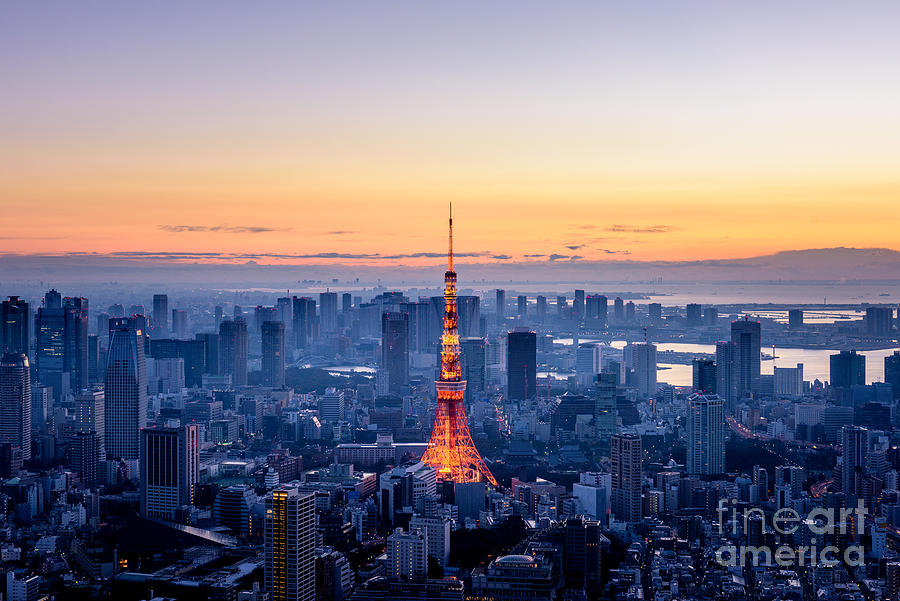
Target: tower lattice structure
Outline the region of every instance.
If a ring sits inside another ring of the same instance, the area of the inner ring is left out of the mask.
[[[440,379],[435,382],[438,396],[435,419],[428,447],[422,458],[423,462],[435,468],[439,479],[461,483],[486,480],[496,487],[497,482],[485,464],[477,450],[470,434],[464,398],[466,383],[461,376],[461,369],[457,305],[456,276],[453,261],[453,225],[451,212],[449,223],[449,238],[448,269],[445,274],[444,309]]]

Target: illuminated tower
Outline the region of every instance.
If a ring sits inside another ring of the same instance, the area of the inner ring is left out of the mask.
[[[497,482],[484,463],[475,446],[469,431],[464,399],[466,383],[461,376],[460,350],[457,309],[456,276],[453,263],[452,228],[452,211],[449,228],[448,270],[445,274],[444,309],[440,378],[436,383],[438,398],[434,424],[429,445],[422,458],[423,462],[435,468],[439,479],[460,483],[486,480],[496,486]]]

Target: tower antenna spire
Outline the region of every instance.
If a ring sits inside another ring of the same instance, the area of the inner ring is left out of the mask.
[[[452,202],[450,202],[449,217],[449,241],[448,264],[448,271],[454,271],[453,242],[453,231],[452,208]]]

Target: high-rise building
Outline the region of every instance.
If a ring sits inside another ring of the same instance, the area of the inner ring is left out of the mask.
[[[321,330],[323,332],[334,332],[337,328],[337,293],[333,292],[324,292],[319,294],[319,299],[320,309],[319,307]]]
[[[235,536],[248,536],[251,532],[251,521],[250,517],[251,511],[256,502],[256,495],[251,486],[244,484],[239,484],[227,487],[219,491],[216,497],[213,509],[213,516],[216,524],[229,529]]]
[[[642,447],[640,435],[632,434],[615,434],[610,439],[610,471],[612,475],[612,510],[617,520],[627,522],[637,522],[641,520],[642,514]]]
[[[202,343],[204,362],[203,360],[204,368],[203,373],[215,375],[222,375],[222,365],[220,355],[220,345],[218,333],[197,333],[194,339]],[[189,380],[187,365],[186,368],[186,386],[192,386]],[[199,378],[202,385],[202,373]]]
[[[882,336],[891,335],[893,328],[893,310],[889,307],[867,307],[865,317],[866,332],[870,335],[877,336]]]
[[[567,307],[567,298],[564,296],[557,296],[556,302],[557,312],[557,316],[559,319],[563,319],[566,317]]]
[[[470,295],[468,296],[459,296],[457,300],[457,305],[460,337],[477,337],[481,335],[480,328],[480,297]],[[439,336],[439,331],[435,333]]]
[[[319,418],[324,422],[332,425],[344,420],[345,404],[344,393],[333,388],[326,389],[325,394],[319,397],[318,406]]]
[[[283,485],[268,493],[265,499],[265,557],[264,570],[265,590],[269,593],[271,601],[314,601],[316,597],[315,584],[315,495],[311,493],[301,493],[297,487]]]
[[[209,341],[206,337],[211,336],[215,339],[211,342],[218,346],[218,336],[214,334],[198,334],[196,339],[192,340],[170,339],[150,339],[150,357],[155,360],[183,359],[184,385],[190,388],[202,386],[202,377],[204,373],[213,373],[218,374],[218,369],[212,371],[207,368],[207,359],[209,352],[207,345]],[[214,349],[214,359],[217,363],[218,348]]]
[[[105,459],[100,453],[102,437],[94,432],[76,432],[72,439],[72,467],[79,475],[82,483],[89,488],[94,488],[98,483],[98,468],[100,461]]]
[[[139,443],[140,431],[146,424],[147,398],[147,386],[143,336],[143,331],[132,325],[123,325],[115,329],[109,347],[104,387],[105,401],[104,414],[106,434],[105,444],[107,456],[114,459],[135,460],[139,458]]]
[[[634,384],[641,398],[649,398],[656,394],[657,382],[657,348],[653,343],[634,343],[627,345],[626,358],[626,365],[632,369],[634,374]]]
[[[16,296],[10,296],[0,306],[0,353],[20,353],[30,357],[30,324],[31,320],[29,308],[29,304]]]
[[[527,296],[519,295],[517,298],[517,315],[519,318],[523,318],[527,316]]]
[[[598,438],[605,439],[616,432],[618,419],[617,408],[617,394],[618,374],[601,372],[597,378],[594,390],[594,415],[595,431]]]
[[[788,312],[788,327],[791,329],[797,329],[801,328],[804,324],[804,314],[802,309],[790,309]]]
[[[152,301],[152,317],[153,321],[152,338],[168,338],[168,296],[165,294],[154,294]]]
[[[718,341],[716,345],[716,393],[725,400],[726,408],[729,414],[735,412],[739,396],[736,364],[737,358],[737,345],[730,341]]]
[[[219,338],[221,351],[220,356],[223,367],[223,373],[232,375],[232,383],[234,387],[247,385],[248,369],[248,359],[249,345],[247,323],[242,317],[234,320],[225,320],[220,324]]]
[[[702,305],[695,303],[686,304],[686,325],[689,327],[696,327],[702,325]]]
[[[292,301],[290,297],[279,297],[276,301],[276,308],[277,316],[276,321],[280,321],[284,324],[286,329],[292,326]]]
[[[187,313],[185,310],[177,309],[173,309],[172,312],[172,327],[171,327],[174,338],[179,339],[183,339],[187,337],[188,326]]]
[[[692,394],[688,399],[687,426],[687,455],[686,470],[687,474],[706,475],[722,474],[725,470],[725,419],[723,399],[715,395]]]
[[[866,380],[866,359],[865,355],[859,354],[854,350],[848,351],[844,350],[830,356],[830,383],[832,387],[849,387],[855,385],[864,385]]]
[[[507,334],[507,390],[508,398],[516,400],[527,400],[535,397],[537,389],[536,384],[536,333],[525,328],[517,328]]]
[[[579,345],[576,351],[576,376],[580,387],[587,388],[593,385],[602,368],[602,358],[601,345],[597,343],[585,343]]]
[[[349,313],[352,308],[352,298],[350,293],[343,293],[341,297],[342,302],[341,305],[341,311],[344,313]]]
[[[717,381],[716,364],[714,360],[708,359],[694,358],[692,361],[692,391],[704,394],[716,394],[717,390]]]
[[[621,297],[617,297],[614,301],[614,319],[617,324],[621,324],[625,321],[624,306],[624,302]]]
[[[13,353],[5,352],[0,360],[0,443],[9,444],[16,448],[21,449],[23,461],[28,461],[31,457],[31,377],[30,366],[27,356],[22,353]]]
[[[857,496],[861,493],[863,477],[866,473],[869,453],[869,429],[857,426],[844,426],[842,432],[841,493]]]
[[[293,328],[294,344],[295,348],[305,348],[312,338],[311,334],[316,311],[315,306],[315,301],[309,298],[296,296],[292,298],[293,306]]]
[[[900,351],[894,351],[892,355],[889,355],[884,358],[884,382],[890,384],[893,389],[894,399],[900,398]]]
[[[505,313],[506,309],[505,290],[501,289],[496,289],[495,294],[496,318],[498,324],[502,324],[505,319],[506,315]]]
[[[585,315],[584,317],[585,325],[589,327],[603,328],[607,325],[608,311],[608,300],[606,296],[602,295],[588,295],[585,300]]]
[[[467,401],[476,398],[480,398],[486,390],[486,352],[485,339],[478,337],[469,337],[460,339],[462,379],[467,382],[465,397]]]
[[[142,516],[161,519],[172,519],[172,512],[179,507],[193,504],[195,486],[199,481],[199,431],[197,425],[189,424],[176,428],[145,428],[141,430],[140,465],[140,512]]]
[[[55,290],[51,290],[45,296],[44,306],[39,309],[37,316],[35,360],[39,381],[43,384],[53,387],[55,398],[60,399],[72,389],[79,390],[88,386],[88,356],[87,347],[88,325],[88,298],[67,298],[63,300]]]
[[[412,518],[409,525],[410,531],[420,530],[424,531],[426,535],[427,549],[428,556],[433,557],[440,566],[446,566],[449,559],[450,547],[451,519],[444,517],[426,517],[417,515]]]
[[[285,324],[280,321],[267,321],[262,324],[262,377],[263,385],[278,388],[284,387],[285,383]]]
[[[572,308],[573,315],[572,316],[574,320],[579,321],[585,317],[585,290],[574,290],[574,298]]]
[[[402,395],[409,382],[409,317],[408,313],[387,312],[382,314],[382,363],[383,377],[386,384],[382,393],[397,395]]]
[[[760,322],[746,319],[733,321],[731,325],[731,340],[736,345],[735,352],[735,369],[737,393],[742,397],[759,391],[761,368],[760,364],[761,354],[761,329]]]
[[[97,450],[99,460],[106,460],[105,436],[106,432],[105,419],[105,396],[104,391],[84,391],[76,397],[76,428],[78,433],[93,433],[98,435]]]
[[[803,394],[803,364],[799,363],[793,368],[777,366],[773,368],[773,373],[774,393],[778,396],[789,396],[798,397]]]
[[[390,578],[406,580],[415,579],[424,579],[427,575],[428,546],[427,531],[423,529],[412,529],[407,533],[401,528],[396,528],[393,533],[387,537],[388,573]]]
[[[536,317],[539,323],[544,323],[547,313],[547,298],[539,294],[536,298]]]
[[[661,321],[662,317],[662,307],[660,303],[648,303],[648,316],[651,321],[656,322]]]

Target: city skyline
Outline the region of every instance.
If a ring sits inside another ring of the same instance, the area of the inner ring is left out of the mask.
[[[838,246],[894,248],[900,122],[896,117],[900,88],[883,74],[896,72],[898,48],[890,27],[899,8],[876,2],[869,13],[834,4],[757,4],[752,8],[693,2],[656,8],[576,3],[562,9],[530,4],[428,8],[406,3],[341,7],[273,4],[267,12],[237,5],[114,7],[99,11],[19,5],[11,8],[0,49],[16,59],[0,70],[12,93],[3,96],[0,120],[8,143],[2,156],[7,224],[5,252],[35,255],[81,253],[159,260],[184,255],[184,261],[290,264],[437,265],[441,251],[440,218],[451,200],[466,228],[458,233],[459,262],[680,261],[753,257],[779,251]]]

